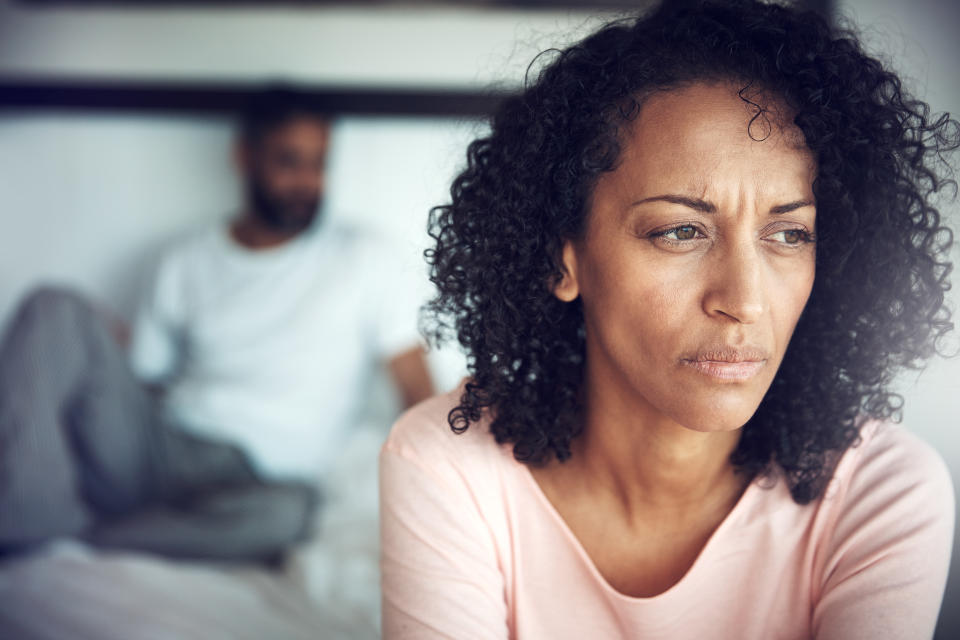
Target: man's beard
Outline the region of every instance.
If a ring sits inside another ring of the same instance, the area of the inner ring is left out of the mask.
[[[262,224],[273,231],[283,233],[297,233],[309,227],[317,216],[321,201],[320,194],[309,196],[279,197],[267,191],[256,177],[251,177],[248,183],[248,194],[253,216]]]

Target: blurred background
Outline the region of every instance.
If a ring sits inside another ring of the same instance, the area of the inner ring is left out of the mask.
[[[32,286],[52,282],[70,285],[129,321],[163,249],[202,224],[226,218],[237,210],[242,191],[230,161],[236,105],[263,84],[285,80],[321,97],[335,114],[322,215],[388,238],[424,302],[431,293],[423,260],[428,209],[446,201],[451,179],[464,164],[466,143],[486,130],[485,118],[503,96],[522,87],[526,67],[539,51],[572,43],[607,20],[648,2],[551,0],[447,2],[60,1],[0,0],[0,326],[5,324],[16,303]],[[368,407],[373,428],[344,461],[343,508],[328,517],[326,548],[304,551],[298,573],[308,596],[296,607],[281,587],[251,570],[227,584],[205,567],[178,567],[119,554],[104,558],[78,546],[61,545],[45,566],[21,567],[0,581],[0,598],[11,606],[59,590],[61,613],[50,613],[46,638],[64,625],[93,624],[92,637],[134,637],[129,630],[144,627],[125,613],[136,601],[167,612],[203,597],[215,605],[196,615],[195,627],[178,627],[178,637],[206,637],[203,624],[233,629],[225,637],[299,637],[295,617],[317,623],[309,601],[322,602],[329,637],[376,637],[375,523],[368,520],[376,501],[373,456],[399,406],[386,382]],[[871,50],[907,77],[913,93],[937,110],[960,116],[959,43],[960,3],[934,0],[824,0],[803,3],[862,33]],[[902,377],[900,387],[906,398],[904,423],[941,451],[960,487],[960,359],[933,361],[925,372]],[[450,390],[466,372],[462,354],[453,346],[428,353],[429,368],[438,391]],[[960,553],[957,546],[938,637],[960,637]],[[91,597],[89,585],[112,586],[117,595]],[[960,227],[957,202],[947,202],[943,211]]]

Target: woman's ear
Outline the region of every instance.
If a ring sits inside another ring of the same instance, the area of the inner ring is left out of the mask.
[[[562,301],[567,302],[571,302],[579,296],[579,287],[576,275],[576,258],[574,246],[572,240],[567,240],[563,246],[561,258],[563,275],[553,286],[553,292],[556,297]]]

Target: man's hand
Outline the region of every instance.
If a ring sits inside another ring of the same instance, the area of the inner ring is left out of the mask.
[[[425,351],[420,345],[393,356],[389,361],[388,365],[391,375],[400,393],[403,404],[403,408],[407,408],[435,394],[434,388],[425,357]]]

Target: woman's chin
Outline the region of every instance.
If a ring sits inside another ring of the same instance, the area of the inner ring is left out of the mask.
[[[701,408],[688,407],[674,415],[677,423],[691,430],[704,433],[736,431],[744,426],[756,411],[758,404],[750,403],[731,403],[727,405],[710,404]]]

